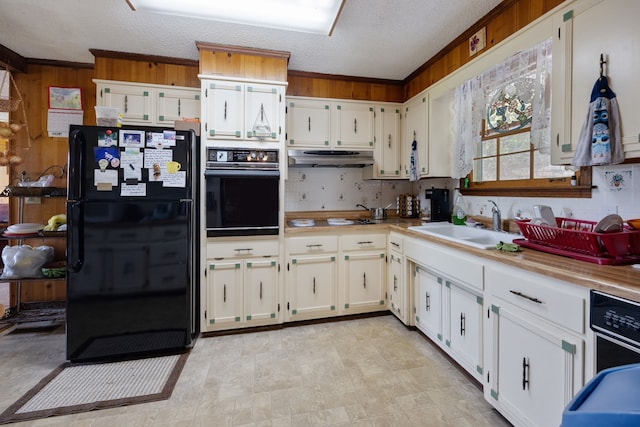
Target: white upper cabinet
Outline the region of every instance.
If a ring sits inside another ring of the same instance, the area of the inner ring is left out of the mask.
[[[333,104],[334,111],[332,112],[333,122],[333,140],[335,148],[374,149],[373,136],[374,113],[372,105],[345,101]]]
[[[637,71],[640,60],[640,52],[637,48],[637,41],[640,37],[640,30],[636,17],[640,15],[640,3],[634,0],[582,0],[574,3],[553,18],[556,30],[553,49],[552,128],[552,163],[557,164],[567,164],[571,163],[583,123],[587,120],[587,113],[592,89],[600,74],[600,54],[604,59],[603,73],[608,77],[610,87],[616,94],[619,107],[622,139],[626,159],[640,157],[640,123],[637,119],[640,115],[640,106],[637,102],[640,96],[640,87],[637,83]],[[603,22],[613,23],[604,31],[598,31]]]
[[[200,118],[200,90],[196,88],[114,81],[102,80],[94,80],[97,88],[96,106],[117,107],[122,115],[122,125],[174,126],[175,121],[185,118]]]
[[[203,113],[202,132],[205,138],[210,141],[222,140],[243,142],[254,141],[261,143],[279,143],[284,136],[282,125],[284,118],[284,84],[251,82],[230,80],[218,80],[205,78],[201,76],[202,104]]]
[[[330,120],[331,110],[329,102],[320,100],[312,100],[303,98],[299,99],[293,99],[289,98],[287,108],[287,146],[292,149],[300,147],[321,148],[329,148],[331,136],[331,122]]]
[[[401,105],[376,105],[374,108],[374,121],[375,125],[374,142],[375,146],[374,157],[375,163],[374,167],[377,178],[399,178],[402,176],[400,154],[399,156],[400,141]]]
[[[427,127],[428,129],[428,94],[424,92],[404,103],[404,114],[403,133],[400,152],[402,153],[403,177],[408,178],[410,175],[410,162],[412,151],[412,142],[417,141],[418,172],[420,176],[427,176],[429,172],[428,167],[428,160],[429,152]]]
[[[318,98],[288,97],[287,102],[287,147],[291,149],[302,148],[333,149],[359,149],[374,150],[374,109],[373,104],[365,102]]]
[[[157,89],[156,96],[156,104],[157,108],[156,121],[159,124],[164,124],[173,126],[175,121],[185,118],[200,118],[200,91],[196,89],[184,90],[167,88]]]

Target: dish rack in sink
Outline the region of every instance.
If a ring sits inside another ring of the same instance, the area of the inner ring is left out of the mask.
[[[640,261],[640,230],[626,228],[619,232],[612,232],[602,233],[593,231],[597,222],[568,218],[556,218],[557,226],[537,225],[532,223],[528,220],[521,220],[515,221],[525,239],[515,239],[514,243],[527,247],[545,252],[599,264],[612,265],[630,264]]]

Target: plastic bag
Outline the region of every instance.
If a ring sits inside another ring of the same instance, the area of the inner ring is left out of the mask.
[[[34,248],[28,245],[18,245],[14,246],[5,246],[2,251],[2,259],[4,267],[0,278],[5,279],[36,278],[44,277],[41,268],[47,263],[52,261],[54,257],[54,248],[50,246],[41,246]]]

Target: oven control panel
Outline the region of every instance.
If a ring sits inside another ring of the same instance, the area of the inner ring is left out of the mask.
[[[211,168],[240,167],[245,168],[249,167],[274,168],[278,168],[278,150],[260,150],[213,148],[207,148],[207,168]]]
[[[640,304],[636,302],[591,290],[591,308],[590,306],[591,327],[594,331],[624,339],[640,347]]]

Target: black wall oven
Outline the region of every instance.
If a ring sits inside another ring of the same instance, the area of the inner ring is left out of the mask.
[[[279,234],[280,176],[278,165],[278,150],[246,150],[215,148],[208,148],[205,175],[205,212],[207,232],[207,237],[232,236],[275,235]]]
[[[629,364],[640,363],[640,303],[635,302],[597,291],[592,290],[590,298],[590,309],[591,327],[596,335],[596,368],[597,372],[613,367]]]

